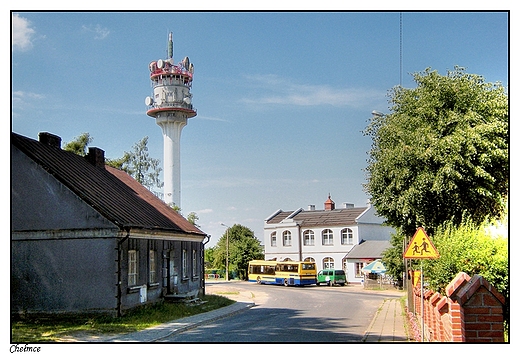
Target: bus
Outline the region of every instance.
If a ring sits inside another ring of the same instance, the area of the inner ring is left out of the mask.
[[[315,285],[317,282],[317,278],[316,266],[314,262],[290,261],[276,262],[278,261],[253,260],[249,262],[248,273],[248,280],[251,282],[255,282],[258,284],[272,284],[288,286],[291,285],[299,286],[310,285]]]

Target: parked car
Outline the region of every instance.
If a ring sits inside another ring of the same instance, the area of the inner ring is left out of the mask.
[[[341,270],[330,269],[320,270],[317,276],[317,285],[326,284],[330,286],[334,285],[338,285],[343,286],[346,284],[346,276],[345,271]]]

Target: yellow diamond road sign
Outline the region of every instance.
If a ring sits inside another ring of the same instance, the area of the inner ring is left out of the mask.
[[[415,259],[434,259],[440,257],[439,253],[428,236],[423,228],[419,227],[414,235],[411,240],[403,256],[404,258]]]

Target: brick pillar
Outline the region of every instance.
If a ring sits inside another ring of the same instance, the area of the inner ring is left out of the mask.
[[[454,301],[452,306],[453,312],[452,317],[459,311],[461,322],[460,335],[461,341],[468,342],[504,342],[504,317],[503,313],[505,300],[504,296],[497,291],[489,282],[480,275],[475,275],[467,281],[468,275],[463,273],[459,273],[452,283],[457,280],[460,285],[458,288],[450,288],[450,293],[446,287],[446,293]],[[458,278],[465,278],[461,282]]]
[[[471,279],[452,295],[454,301],[460,304],[461,311],[463,322],[463,326],[464,341],[469,342],[504,342],[504,332],[503,323],[504,319],[503,312],[503,307],[505,303],[505,298],[485,279],[480,275],[474,275]]]

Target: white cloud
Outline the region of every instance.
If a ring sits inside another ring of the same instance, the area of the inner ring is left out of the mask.
[[[44,95],[36,93],[23,91],[16,91],[12,92],[12,106],[13,110],[20,109],[22,109],[27,106],[32,104],[35,101],[44,99],[45,97]]]
[[[12,50],[25,51],[29,50],[33,47],[32,38],[35,33],[35,29],[31,28],[31,23],[25,18],[21,17],[17,14],[12,14]]]
[[[107,28],[101,27],[102,26],[98,24],[94,26],[90,25],[89,26],[83,25],[82,27],[83,31],[90,32],[95,34],[94,39],[102,39],[106,38],[109,34],[110,32]]]
[[[245,98],[240,101],[245,103],[263,105],[275,104],[301,106],[311,106],[330,105],[338,107],[346,106],[355,107],[363,107],[367,105],[373,106],[374,102],[379,100],[386,95],[386,92],[370,89],[348,88],[335,88],[328,85],[316,85],[291,83],[288,79],[283,79],[275,75],[259,75],[255,76],[247,76],[246,79],[252,84],[266,93],[261,95],[256,94],[255,99]]]
[[[207,209],[204,209],[196,211],[196,214],[209,214],[214,212],[213,209],[209,208],[205,208]]]
[[[228,122],[228,120],[221,118],[217,117],[201,116],[197,116],[197,119],[204,120],[215,121]]]

